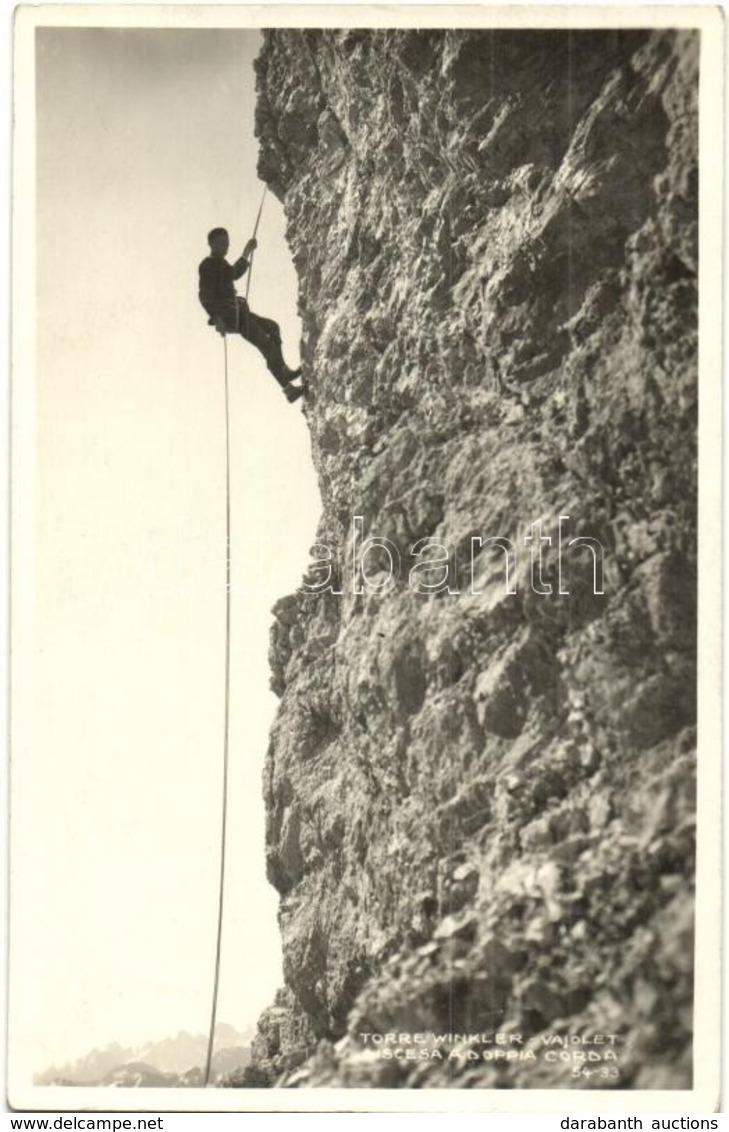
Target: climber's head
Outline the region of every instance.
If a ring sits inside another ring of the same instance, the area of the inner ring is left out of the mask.
[[[229,248],[229,238],[227,230],[223,228],[214,228],[208,234],[207,239],[212,255],[225,257]]]

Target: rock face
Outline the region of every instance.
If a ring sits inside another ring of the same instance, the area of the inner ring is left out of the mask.
[[[691,32],[283,31],[268,32],[257,64],[259,172],[283,202],[300,288],[307,417],[324,506],[314,558],[300,590],[276,605],[271,648],[272,684],[281,697],[265,771],[268,876],[278,890],[287,990],[263,1019],[258,1043],[269,1071],[290,1085],[685,1088],[691,1084],[695,694],[697,335],[697,35]],[[383,1058],[374,1041],[390,1032],[425,1035],[416,1052]],[[578,1075],[592,1041],[600,1075]],[[466,1034],[436,1054],[432,1032]],[[543,1053],[554,1034],[567,1042],[564,1058]],[[603,1036],[611,1034],[615,1060],[604,1058]],[[507,1046],[483,1044],[495,1032]]]

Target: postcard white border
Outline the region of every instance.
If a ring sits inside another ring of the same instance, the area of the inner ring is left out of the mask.
[[[48,5],[18,7],[15,18],[12,302],[13,306],[11,444],[11,696],[12,726],[11,759],[19,759],[32,739],[33,705],[27,690],[32,634],[34,484],[35,230],[35,80],[34,35],[36,27],[235,28],[274,27],[386,27],[615,28],[660,27],[695,28],[702,33],[700,84],[700,128],[699,621],[698,714],[699,764],[694,1088],[689,1091],[633,1090],[483,1090],[277,1089],[255,1090],[53,1088],[31,1086],[27,1071],[14,1058],[11,1035],[23,1005],[13,996],[12,967],[12,909],[22,898],[22,879],[10,865],[11,935],[9,1001],[8,1102],[15,1111],[256,1112],[468,1112],[611,1113],[712,1112],[718,1109],[720,1068],[721,898],[720,884],[722,603],[722,522],[720,471],[722,464],[722,350],[723,96],[724,18],[720,7],[445,6],[285,5],[251,6],[203,5]]]

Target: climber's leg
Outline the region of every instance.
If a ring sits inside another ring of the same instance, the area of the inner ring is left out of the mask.
[[[239,299],[240,318],[239,331],[244,338],[257,348],[266,361],[267,367],[279,384],[283,387],[296,378],[300,371],[292,371],[285,364],[282,353],[279,327],[274,321],[258,315],[251,311],[244,299]]]
[[[271,337],[281,343],[281,334],[279,325],[274,320],[258,315],[256,317],[266,333]]]

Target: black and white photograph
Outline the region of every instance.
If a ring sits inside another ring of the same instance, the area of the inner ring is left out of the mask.
[[[14,1110],[263,1111],[716,1111],[720,1098],[721,259],[723,14],[713,8],[81,7],[60,4],[16,9],[14,63],[11,487],[11,699],[8,1102]]]

